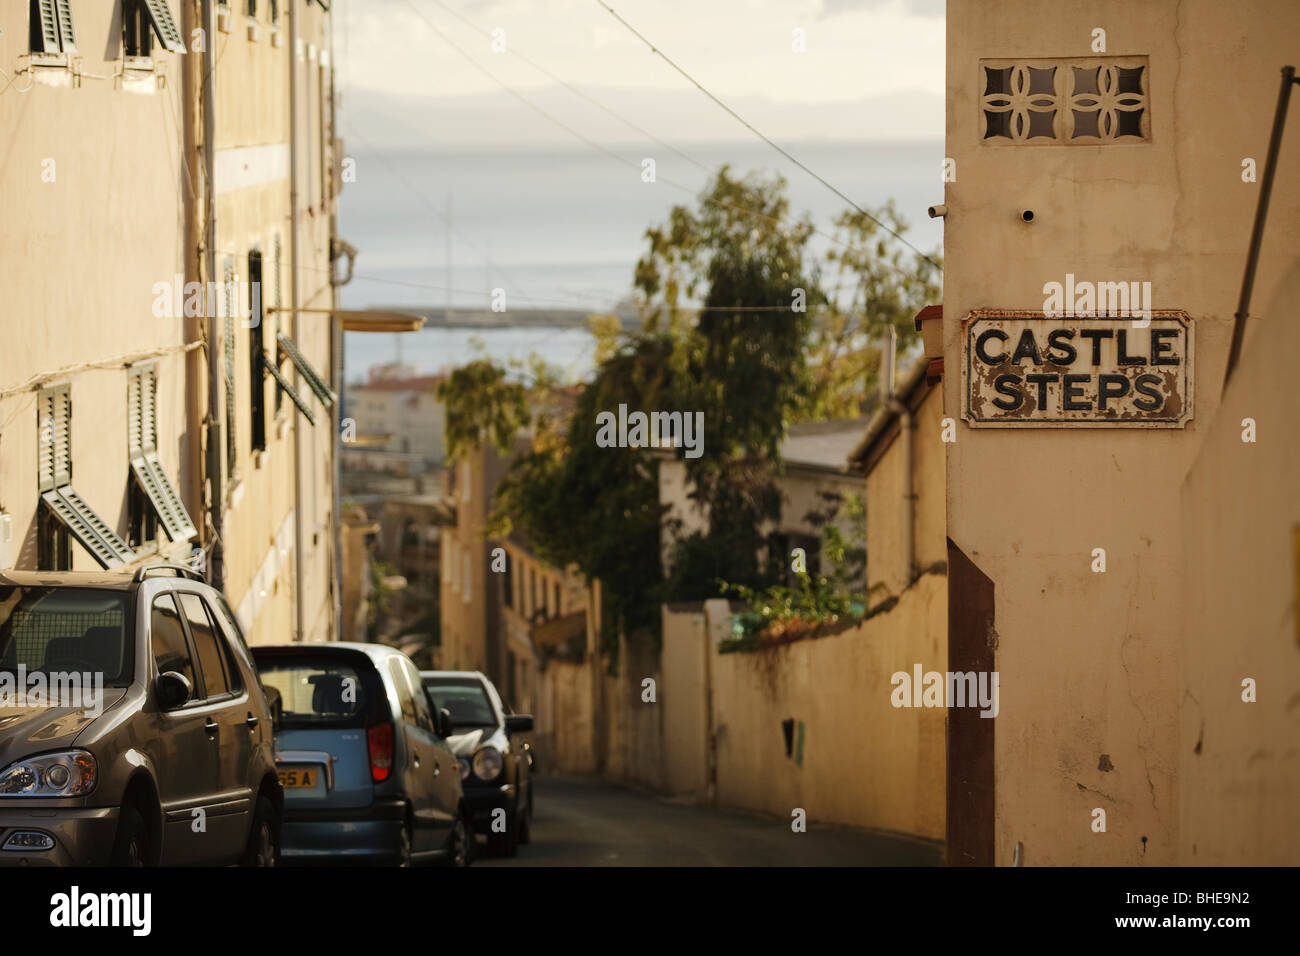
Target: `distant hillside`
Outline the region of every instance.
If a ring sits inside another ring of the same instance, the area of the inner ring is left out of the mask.
[[[416,313],[426,317],[425,328],[517,328],[521,327],[554,328],[586,327],[592,313],[584,310],[518,308],[512,307],[506,312],[493,312],[489,310],[465,308],[446,309],[443,305],[424,307],[408,305],[396,306],[379,305],[374,308]],[[625,328],[635,328],[640,326],[639,318],[631,310],[621,309],[616,312]]]

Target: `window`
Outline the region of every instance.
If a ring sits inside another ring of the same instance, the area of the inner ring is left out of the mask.
[[[472,550],[468,545],[463,552],[463,574],[464,580],[463,592],[462,596],[465,603],[470,603],[471,599],[472,583]]]
[[[281,315],[279,311],[283,304],[282,293],[282,241],[281,236],[278,232],[274,235],[273,244],[273,302],[276,309],[275,326],[275,331],[277,339],[281,331]],[[283,403],[283,390],[277,386],[275,390],[275,411],[278,418],[282,409]],[[272,0],[271,10],[273,22],[277,16],[277,8],[274,0]]]
[[[177,593],[198,658],[204,690],[204,695],[208,698],[218,697],[229,693],[231,689],[229,674],[230,663],[222,651],[222,643],[200,597],[194,593]]]
[[[155,598],[152,608],[150,629],[152,651],[159,674],[175,672],[185,677],[197,693],[193,663],[178,610],[171,594],[162,594]]]
[[[417,721],[414,694],[406,675],[401,661],[394,656],[390,661],[389,668],[399,702],[402,719],[409,724],[415,725]]]
[[[233,257],[225,257],[223,268],[225,314],[223,318],[223,358],[224,362],[226,465],[227,477],[233,481],[237,471],[238,453],[236,422],[236,351],[234,317],[236,310],[236,288]]]
[[[557,581],[554,585],[554,605],[551,610],[552,616],[558,617],[561,613],[561,586]]]
[[[987,145],[1093,145],[1150,141],[1148,105],[1148,62],[1145,56],[1109,58],[1091,57],[1056,60],[986,60],[980,62],[981,141]]]
[[[146,493],[137,479],[128,484],[128,531],[126,537],[127,542],[132,549],[139,553],[147,549],[151,551],[156,549],[158,529],[157,513],[150,503]]]
[[[66,526],[48,509],[42,508],[38,518],[38,570],[58,571],[71,570],[72,566],[71,540]]]
[[[65,384],[45,389],[38,393],[37,409],[38,455],[38,488],[45,517],[38,529],[41,541],[39,560],[45,570],[66,569],[71,563],[65,536],[76,539],[104,569],[118,567],[135,559],[134,550],[80,496],[72,486],[71,423],[72,406],[69,386]],[[48,526],[50,521],[58,522],[65,529],[61,534]]]
[[[323,727],[365,727],[369,723],[392,719],[378,712],[380,707],[387,709],[387,698],[378,692],[371,694],[372,679],[346,663],[321,660],[293,660],[261,659],[258,667],[260,679],[265,687],[277,689],[281,693],[283,726],[288,729],[313,729]]]
[[[512,560],[507,552],[504,571],[502,575],[503,597],[503,602],[506,608],[513,608],[514,604]]]
[[[416,717],[416,725],[431,733],[436,733],[436,727],[428,698],[424,690],[421,677],[413,662],[408,659],[400,660],[406,680],[411,690],[413,704]]]
[[[264,362],[262,291],[262,256],[260,250],[254,249],[248,255],[248,276],[250,300],[249,334],[250,384],[251,449],[255,450],[266,450],[266,426],[264,377],[261,366]]]
[[[170,539],[177,542],[188,540],[197,534],[196,528],[161,464],[157,451],[157,367],[152,362],[131,367],[128,371],[128,448],[131,471],[134,478],[129,494],[130,539],[134,546],[153,541],[159,521]]]
[[[437,709],[447,709],[451,715],[453,727],[491,727],[497,725],[496,713],[482,683],[475,678],[438,677],[429,679],[424,688]]]
[[[125,55],[129,57],[150,57],[154,38],[166,49],[181,54],[186,52],[180,33],[166,0],[123,0],[123,31]]]
[[[21,666],[28,674],[75,671],[102,674],[106,686],[123,687],[130,684],[134,667],[134,645],[125,626],[127,598],[124,591],[81,588],[0,586],[0,672],[7,676],[16,675]]]
[[[257,14],[257,4],[256,0],[246,0],[246,10],[248,18],[256,18]]]
[[[70,0],[29,0],[29,35],[31,52],[57,55],[77,52],[70,6]]]

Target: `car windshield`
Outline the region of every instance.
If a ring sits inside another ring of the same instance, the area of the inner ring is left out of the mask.
[[[490,700],[481,682],[473,679],[443,679],[433,678],[424,680],[424,687],[432,702],[435,710],[445,708],[450,712],[453,725],[458,727],[481,726],[497,726],[497,719]]]
[[[42,674],[48,687],[67,686],[71,677],[79,675],[82,680],[103,681],[101,686],[122,687],[130,684],[133,672],[133,643],[128,640],[126,592],[100,589],[80,588],[0,586],[0,674],[16,684]]]
[[[279,690],[283,726],[288,728],[331,727],[351,727],[364,726],[366,722],[367,690],[355,669],[347,664],[334,661],[271,661],[259,659],[257,663],[263,686]]]

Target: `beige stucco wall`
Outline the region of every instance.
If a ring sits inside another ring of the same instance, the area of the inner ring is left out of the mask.
[[[787,819],[796,807],[806,810],[809,819],[887,830],[933,839],[944,838],[945,778],[945,711],[941,708],[894,708],[891,702],[891,675],[920,663],[925,671],[945,669],[946,584],[943,575],[925,575],[894,609],[842,633],[752,653],[718,654],[697,611],[666,611],[661,692],[664,728],[671,736],[664,750],[666,784],[674,791],[697,791],[707,780],[701,674],[711,672],[713,718],[717,752],[717,804],[763,811]],[[805,725],[802,766],[786,755],[781,722],[790,717]],[[706,671],[699,665],[707,653]]]
[[[866,479],[867,522],[867,571],[870,606],[902,593],[910,581],[903,550],[904,519],[903,502],[905,477],[902,441],[897,436]],[[912,449],[912,516],[914,540],[914,573],[947,559],[945,532],[945,444],[941,439],[943,408],[942,390],[934,389],[929,391],[915,413]]]
[[[38,495],[36,390],[16,390],[32,376],[63,370],[53,381],[71,383],[73,487],[122,536],[127,533],[127,495],[131,482],[127,443],[127,374],[120,357],[158,349],[158,450],[164,469],[197,521],[199,508],[192,492],[197,434],[187,414],[188,374],[181,348],[195,332],[186,321],[155,318],[153,285],[183,271],[185,173],[182,165],[180,56],[157,50],[154,63],[166,87],[147,94],[124,91],[114,83],[121,25],[114,4],[78,4],[74,10],[81,84],[72,86],[65,70],[42,70],[42,77],[63,80],[63,87],[33,81],[27,67],[28,3],[0,4],[0,66],[14,81],[0,96],[0,129],[6,131],[0,157],[0,249],[0,447],[0,513],[12,519],[11,567],[35,568]],[[74,542],[73,569],[98,570],[95,560]],[[105,369],[84,369],[85,364],[103,362]],[[163,552],[173,549],[162,535]]]
[[[1043,284],[1073,273],[1080,278],[1151,281],[1155,308],[1184,308],[1195,326],[1195,417],[1185,430],[1101,429],[973,430],[961,423],[948,457],[948,534],[996,585],[996,666],[1001,675],[1002,705],[996,726],[996,860],[1010,864],[1017,841],[1034,864],[1170,864],[1179,860],[1178,768],[1192,758],[1181,750],[1179,673],[1190,649],[1183,646],[1184,569],[1180,482],[1195,459],[1217,408],[1233,312],[1259,186],[1241,182],[1241,159],[1253,156],[1262,167],[1282,66],[1294,59],[1300,7],[1283,0],[1258,4],[1079,2],[1045,5],[1027,0],[952,0],[947,7],[947,156],[956,162],[956,181],[945,186],[944,386],[947,415],[961,419],[962,318],[974,308],[1043,308]],[[1143,144],[1088,147],[984,147],[978,127],[979,58],[1090,56],[1091,30],[1104,27],[1110,55],[1149,55],[1151,141]],[[1283,174],[1276,185],[1257,285],[1257,301],[1270,302],[1300,231],[1300,180]],[[1295,169],[1300,144],[1293,136],[1283,142],[1280,169]],[[1091,572],[1091,551],[1101,546],[1108,554],[1107,573]],[[1092,810],[1107,810],[1108,832],[1091,831]],[[1031,226],[1017,218],[1024,207],[1037,213]]]
[[[591,693],[592,675],[590,662],[551,661],[541,673],[535,717],[537,732],[532,736],[539,753],[540,769],[545,772],[591,773],[596,770],[593,697]]]
[[[604,705],[606,742],[604,772],[610,776],[656,789],[664,787],[664,746],[662,722],[663,711],[658,702],[658,689],[662,681],[658,652],[646,634],[636,641],[620,640],[616,673],[604,675]],[[650,688],[643,685],[646,679],[653,680],[654,700],[644,699]]]
[[[661,654],[661,675],[658,691],[663,714],[663,776],[665,789],[674,794],[693,794],[702,799],[706,796],[708,784],[708,733],[707,724],[708,690],[706,671],[709,662],[706,619],[702,608],[674,610],[665,605],[662,609],[663,640]]]
[[[280,302],[290,307],[295,268],[302,308],[325,308],[333,304],[329,256],[331,200],[322,188],[321,136],[330,137],[320,111],[328,108],[329,86],[321,81],[321,51],[328,49],[327,16],[315,4],[302,4],[298,12],[303,51],[299,58],[291,52],[287,6],[281,13],[282,45],[270,43],[268,9],[260,8],[258,39],[250,39],[242,5],[232,8],[230,31],[216,33],[217,154],[219,171],[217,205],[217,271],[229,256],[240,279],[247,281],[249,250],[259,247],[263,257],[263,305],[275,306],[275,237],[281,243]],[[333,578],[336,563],[332,490],[338,407],[323,407],[289,362],[280,367],[313,411],[317,425],[311,426],[286,396],[276,412],[276,385],[268,376],[255,381],[250,371],[249,330],[237,319],[235,360],[237,457],[235,477],[227,481],[224,520],[226,590],[234,606],[247,616],[250,643],[275,643],[293,640],[298,631],[306,641],[337,640]],[[330,382],[333,357],[329,318],[312,314],[266,316],[262,346],[274,358],[277,326],[290,336],[321,377]],[[298,254],[292,243],[289,166],[290,114],[289,64],[299,71]],[[266,451],[251,449],[251,388],[262,387],[267,411]],[[247,180],[222,181],[220,170],[248,166]],[[295,562],[302,562],[301,622],[296,622],[298,607]],[[267,151],[286,157],[282,167],[267,159]]]
[[[1300,588],[1300,453],[1295,426],[1300,410],[1291,371],[1277,357],[1300,352],[1300,329],[1290,313],[1300,294],[1299,258],[1271,302],[1261,303],[1225,399],[1213,421],[1205,423],[1205,441],[1181,489],[1186,585],[1182,670],[1185,705],[1180,716],[1179,864],[1295,865],[1300,859],[1300,706],[1300,634],[1296,619]],[[1255,422],[1256,442],[1243,442],[1243,420]],[[1255,703],[1243,701],[1244,679],[1255,681]]]

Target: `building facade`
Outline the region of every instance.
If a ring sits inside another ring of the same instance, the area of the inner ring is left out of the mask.
[[[0,122],[12,151],[0,174],[0,211],[8,228],[0,242],[0,282],[6,290],[5,347],[0,359],[0,568],[127,568],[157,560],[193,563],[223,588],[253,642],[333,639],[337,633],[335,455],[338,334],[332,320],[334,201],[337,193],[328,4],[306,2],[225,4],[209,0],[33,0],[0,8],[5,89],[0,96]]]
[[[1183,808],[1197,777],[1240,771],[1218,814],[1279,818],[1280,780],[1296,765],[1265,742],[1295,731],[1278,710],[1234,711],[1237,734],[1252,725],[1250,749],[1267,751],[1248,770],[1220,748],[1206,756],[1222,725],[1202,722],[1207,709],[1243,708],[1241,685],[1265,660],[1244,652],[1210,680],[1196,664],[1188,611],[1199,599],[1186,572],[1185,510],[1208,515],[1223,505],[1210,497],[1184,501],[1184,483],[1219,409],[1234,317],[1282,66],[1294,59],[1300,8],[1284,1],[1232,6],[1208,1],[1045,5],[1023,0],[948,3],[945,261],[942,330],[944,413],[955,432],[948,450],[949,669],[999,672],[1002,704],[996,720],[949,720],[948,851],[952,864],[1167,864],[1190,862],[1218,824]],[[1299,146],[1294,136],[1284,141],[1255,288],[1260,310],[1274,302],[1285,271],[1294,267],[1300,221],[1300,181],[1292,174]],[[1266,842],[1253,838],[1220,855],[1220,862],[1257,863],[1271,858]],[[1218,642],[1248,642],[1253,614]],[[1254,335],[1289,316],[1257,313]],[[1253,446],[1239,441],[1223,454],[1250,455]],[[1289,834],[1273,834],[1294,849],[1294,813]],[[1294,695],[1295,681],[1271,692]]]

